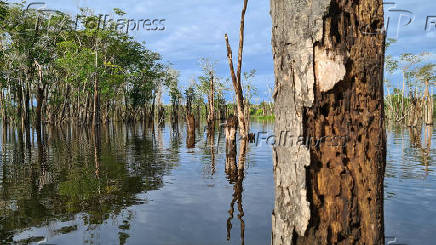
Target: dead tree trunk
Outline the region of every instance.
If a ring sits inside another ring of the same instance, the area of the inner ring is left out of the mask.
[[[37,99],[36,114],[36,118],[35,122],[37,130],[39,130],[41,126],[42,116],[42,106],[44,98],[44,87],[41,87],[43,83],[43,72],[42,67],[35,59],[35,64],[37,67],[38,73],[38,77],[39,81],[36,90],[37,90],[36,101]]]
[[[193,148],[195,145],[195,119],[192,113],[188,113],[186,117],[187,127],[187,138],[186,140],[187,148]]]
[[[429,81],[427,80],[426,79],[425,84],[424,101],[423,99],[424,107],[424,112],[423,110],[424,116],[424,123],[427,125],[433,125],[433,102],[432,97],[429,93]]]
[[[275,190],[275,205],[272,217],[272,244],[384,244],[383,195],[383,182],[386,159],[386,145],[384,124],[383,85],[383,71],[385,34],[379,31],[383,28],[383,8],[381,0],[350,1],[342,0],[311,0],[307,1],[291,0],[271,0],[271,13],[273,25],[272,36],[273,55],[275,68],[275,134],[278,140],[273,150]],[[318,146],[298,144],[300,138],[322,141]]]
[[[227,34],[225,34],[225,38],[227,49],[227,54],[233,86],[235,91],[236,98],[237,104],[237,112],[239,132],[242,138],[247,138],[248,132],[244,110],[244,100],[241,82],[242,55],[243,51],[244,37],[244,28],[245,14],[247,7],[248,0],[244,0],[244,5],[242,11],[240,25],[240,36],[238,54],[238,58],[237,73],[235,74],[233,63],[232,50],[229,43]]]
[[[230,176],[234,175],[235,172],[237,168],[236,167],[236,155],[237,151],[236,146],[236,132],[238,124],[238,121],[236,117],[232,115],[230,115],[227,120],[227,124],[225,129],[226,145],[226,162],[225,169],[226,173]]]

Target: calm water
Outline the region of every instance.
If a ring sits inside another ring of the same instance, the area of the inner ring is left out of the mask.
[[[436,129],[429,127],[417,130],[392,126],[389,126],[387,132],[388,139],[387,140],[388,149],[387,154],[387,162],[385,184],[385,232],[386,236],[392,236],[386,241],[395,241],[399,244],[407,244],[430,245],[436,244],[436,166]]]
[[[271,214],[273,206],[273,184],[271,147],[263,142],[259,145],[249,144],[244,177],[236,182],[229,179],[225,172],[225,145],[223,132],[217,131],[215,137],[215,145],[209,145],[202,131],[198,131],[195,148],[186,148],[186,130],[182,124],[175,132],[167,125],[163,128],[149,129],[140,124],[132,125],[119,124],[101,129],[101,141],[96,141],[89,131],[65,127],[61,129],[45,128],[43,134],[21,132],[10,129],[1,131],[0,198],[0,243],[15,242],[25,243],[36,242],[52,244],[220,244],[254,244],[270,244],[271,224]],[[424,131],[415,132],[400,128],[388,127],[388,162],[385,184],[385,212],[386,234],[388,241],[396,239],[397,244],[432,244],[436,233],[436,209],[432,208],[436,204],[435,147],[427,148]],[[272,131],[273,124],[252,122],[252,132]],[[436,131],[431,128],[432,141],[436,144]]]

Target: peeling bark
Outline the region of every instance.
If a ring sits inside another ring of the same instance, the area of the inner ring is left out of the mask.
[[[383,121],[383,81],[384,33],[365,34],[360,30],[381,30],[383,26],[383,8],[381,0],[350,1],[346,0],[271,0],[271,15],[273,20],[272,41],[276,81],[274,94],[275,104],[275,135],[295,138],[300,137],[306,139],[325,139],[319,145],[285,144],[280,140],[273,150],[275,190],[275,205],[272,217],[272,244],[384,244],[383,209],[383,178],[385,166],[385,133]],[[339,136],[347,138],[346,145],[335,146],[334,138]]]

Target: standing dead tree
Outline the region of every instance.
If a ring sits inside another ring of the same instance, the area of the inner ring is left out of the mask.
[[[424,116],[424,123],[427,125],[433,125],[433,99],[429,92],[429,82],[427,79],[425,82],[425,88],[423,101],[424,103],[424,112],[423,110]]]
[[[275,103],[275,134],[279,139],[273,150],[275,191],[275,203],[272,219],[272,244],[384,244],[383,184],[386,161],[386,144],[384,120],[383,87],[383,73],[385,34],[379,31],[383,29],[384,16],[382,0],[349,1],[345,0],[271,0],[273,58],[275,70],[275,90],[273,96]],[[318,146],[298,143],[300,137],[306,139],[323,139]]]
[[[225,34],[225,38],[227,49],[227,54],[230,71],[232,79],[232,83],[234,88],[237,104],[237,113],[239,128],[239,132],[242,138],[247,138],[248,132],[245,113],[244,112],[244,100],[241,82],[241,77],[242,59],[244,39],[244,27],[245,15],[247,7],[248,0],[244,0],[244,3],[241,16],[240,27],[240,36],[238,54],[238,58],[237,71],[235,75],[233,63],[232,50],[228,40],[228,36],[229,35]]]
[[[225,166],[226,172],[230,175],[236,171],[236,156],[237,152],[236,141],[236,131],[238,126],[238,122],[236,117],[232,115],[230,115],[227,119],[226,128],[225,126],[226,148],[226,164]]]
[[[192,102],[194,98],[194,89],[191,87],[185,91],[186,99],[186,115],[187,133],[187,137],[186,141],[187,145],[187,148],[193,148],[195,145],[195,120],[194,116],[192,112]]]

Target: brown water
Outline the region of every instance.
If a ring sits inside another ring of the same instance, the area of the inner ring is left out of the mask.
[[[217,129],[214,145],[207,144],[205,132],[198,130],[195,148],[186,148],[186,130],[183,124],[175,131],[168,125],[162,128],[151,129],[139,124],[133,125],[118,124],[102,128],[100,140],[96,141],[91,132],[65,126],[61,129],[44,128],[43,135],[38,135],[32,131],[28,133],[9,128],[1,130],[0,195],[0,243],[19,242],[23,243],[38,242],[42,244],[184,244],[270,244],[271,224],[271,214],[273,206],[273,184],[271,146],[262,141],[248,146],[244,178],[238,181],[231,181],[225,173],[225,145],[223,132]],[[413,132],[400,128],[388,128],[388,161],[385,184],[385,217],[387,242],[395,240],[392,244],[433,244],[436,224],[436,211],[433,207],[436,202],[436,180],[434,162],[436,152],[434,147],[427,148],[424,138],[420,141],[410,140],[414,134],[422,136],[423,132]],[[252,122],[252,132],[272,132],[272,123]],[[436,131],[431,129],[432,139],[436,142]]]

